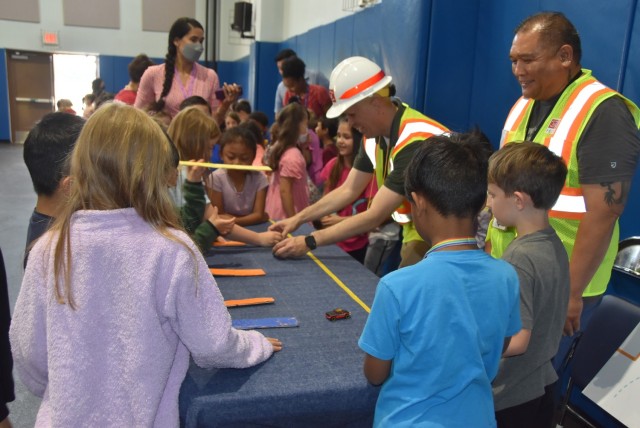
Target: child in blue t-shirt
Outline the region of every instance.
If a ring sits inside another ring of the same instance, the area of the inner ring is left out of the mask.
[[[370,314],[358,344],[366,353],[364,367],[365,376],[373,385],[382,385],[375,412],[374,426],[406,426],[495,427],[491,383],[497,372],[501,354],[508,344],[511,336],[521,330],[517,273],[508,263],[492,258],[477,247],[475,237],[475,218],[485,203],[487,184],[487,162],[491,151],[489,145],[476,134],[431,137],[415,154],[407,170],[405,190],[411,205],[412,218],[421,237],[433,245],[420,263],[392,272],[380,280]]]

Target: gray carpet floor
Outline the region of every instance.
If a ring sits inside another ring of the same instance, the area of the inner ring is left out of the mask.
[[[26,234],[29,218],[35,205],[36,198],[27,169],[22,159],[23,145],[0,143],[0,197],[0,244],[3,254],[8,278],[10,303],[12,312],[19,292],[23,272],[22,263],[26,238]],[[34,425],[40,399],[27,391],[14,372],[16,384],[16,400],[9,404],[11,423],[17,428],[30,427]]]

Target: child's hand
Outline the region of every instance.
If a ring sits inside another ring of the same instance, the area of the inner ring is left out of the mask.
[[[267,247],[271,247],[282,240],[284,238],[280,232],[272,231],[268,231],[257,234],[259,235],[259,240],[260,246]]]
[[[219,216],[218,213],[218,208],[214,206],[211,215],[207,220],[212,223],[221,235],[225,235],[229,233],[233,228],[235,224],[235,217]]]
[[[323,217],[320,220],[323,227],[326,228],[334,225],[342,221],[344,218],[335,214],[331,214]]]
[[[207,171],[207,168],[199,166],[187,166],[186,178],[188,182],[197,183],[201,182],[205,172]],[[200,159],[196,162],[204,162],[204,159]],[[195,160],[191,160],[192,162]]]
[[[280,340],[273,338],[266,337],[267,340],[271,343],[273,347],[273,351],[276,352],[280,351],[282,348],[282,344]]]

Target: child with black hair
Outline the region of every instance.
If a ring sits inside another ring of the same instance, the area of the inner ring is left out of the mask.
[[[31,243],[44,233],[57,215],[66,198],[66,190],[68,186],[69,166],[67,160],[73,149],[85,122],[81,117],[61,112],[46,114],[30,131],[24,143],[23,158],[31,177],[34,189],[37,195],[37,202],[29,222],[26,246],[25,265]]]
[[[221,168],[213,172],[206,180],[206,184],[212,205],[217,208],[220,215],[228,214],[235,217],[236,224],[244,226],[262,223],[268,220],[268,216],[265,211],[265,205],[268,181],[265,175],[258,171],[253,171],[238,169],[225,169]],[[254,134],[243,124],[225,131],[219,144],[221,148],[221,156],[225,165],[251,166],[256,156],[256,143]]]
[[[318,119],[315,131],[320,140],[322,148],[322,163],[326,166],[330,159],[335,158],[338,154],[338,150],[335,140],[338,132],[339,120],[335,118],[330,119],[325,117]]]
[[[486,202],[487,162],[486,144],[474,134],[457,134],[453,136],[432,136],[416,151],[406,171],[405,190],[411,205],[412,218],[421,237],[433,245],[421,262],[387,274],[379,282],[371,311],[359,342],[360,347],[366,352],[364,367],[365,376],[373,385],[382,385],[375,412],[374,426],[418,425],[441,426],[495,426],[491,382],[497,373],[500,357],[511,336],[520,330],[517,273],[507,262],[494,259],[478,248],[475,238],[475,218]]]

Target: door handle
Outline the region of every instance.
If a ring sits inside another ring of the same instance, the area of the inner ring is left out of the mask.
[[[14,99],[18,102],[28,102],[33,103],[48,104],[52,104],[52,103],[51,99],[43,98],[31,98],[21,97],[17,97]]]

